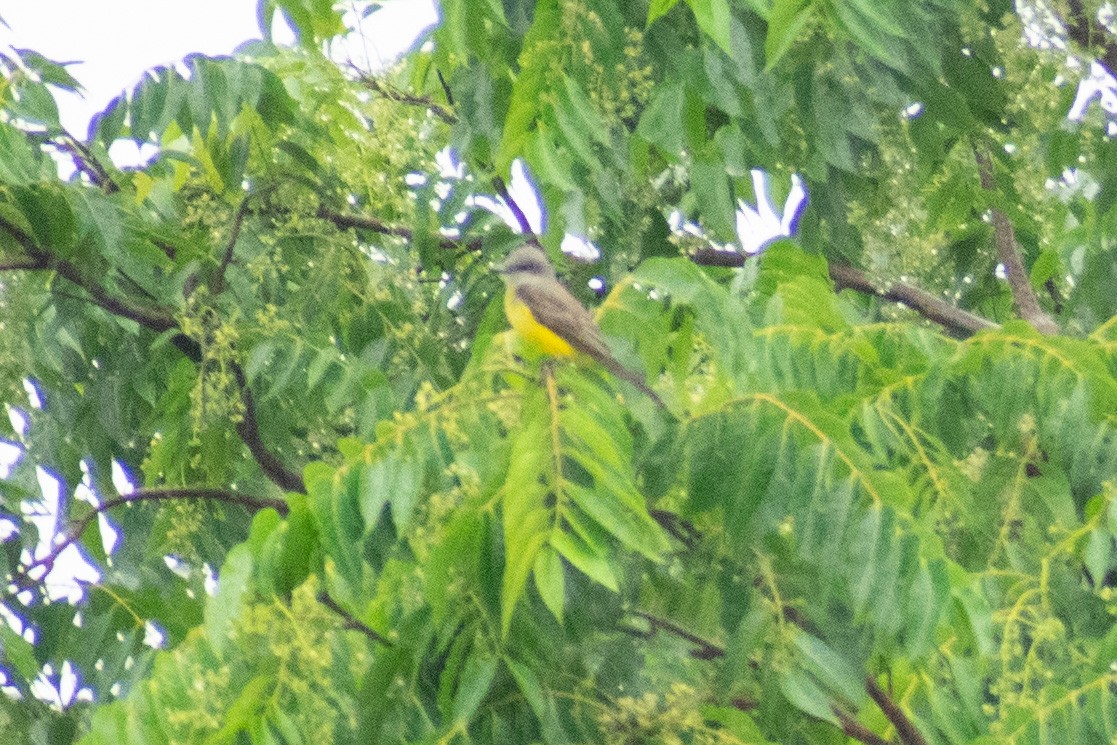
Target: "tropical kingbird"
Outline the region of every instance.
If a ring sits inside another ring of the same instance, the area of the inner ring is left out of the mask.
[[[571,357],[580,352],[596,361],[613,374],[629,382],[651,398],[660,406],[666,408],[662,400],[646,383],[642,375],[625,367],[612,354],[601,331],[590,312],[559,282],[554,269],[544,252],[536,246],[524,245],[511,252],[503,263],[496,268],[506,283],[504,308],[510,324],[525,342],[548,355],[556,357]]]

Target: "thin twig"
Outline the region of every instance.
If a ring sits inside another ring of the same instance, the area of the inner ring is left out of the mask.
[[[24,266],[20,268],[48,268],[88,292],[93,302],[112,314],[129,319],[160,333],[178,327],[171,312],[161,309],[148,309],[132,305],[109,295],[105,289],[84,277],[74,264],[53,255],[38,246],[33,238],[4,217],[0,216],[0,227],[17,241],[37,264],[33,266]]]
[[[999,261],[1004,268],[1007,280],[1019,315],[1042,333],[1052,335],[1059,333],[1059,326],[1041,307],[1021,258],[1012,224],[1005,213],[996,206],[990,209],[994,230],[994,241]],[[982,189],[988,192],[996,192],[996,186],[992,159],[987,152],[975,148],[974,154],[978,167],[980,181]]]
[[[151,330],[161,332],[180,329],[177,322],[168,311],[144,309],[129,305],[109,295],[105,289],[83,277],[75,266],[54,256],[37,246],[32,238],[19,228],[0,216],[0,227],[14,237],[35,261],[42,263],[90,294],[93,302],[112,314],[130,319]],[[233,368],[245,408],[242,420],[236,426],[236,430],[265,475],[284,490],[305,493],[305,485],[300,475],[284,465],[281,460],[267,449],[261,438],[253,397],[243,371],[238,364]],[[171,342],[193,361],[198,362],[203,358],[197,341],[179,332],[172,337]]]
[[[367,625],[357,619],[333,599],[326,590],[321,590],[317,596],[318,601],[343,619],[343,626],[348,629],[359,631],[373,641],[390,647],[394,645],[382,635]]]
[[[393,226],[371,217],[340,213],[321,205],[316,212],[317,216],[330,222],[339,228],[365,230],[385,235],[397,236],[409,240],[413,240],[413,230],[400,226]],[[443,238],[439,240],[439,246],[444,249],[455,250],[464,246],[468,251],[477,252],[483,248],[483,240],[478,238],[470,241],[466,241]]]
[[[371,90],[393,101],[425,108],[444,123],[452,125],[457,123],[458,119],[454,113],[445,107],[424,96],[415,95],[399,89],[366,73],[358,72],[358,80]]]
[[[691,651],[690,655],[696,659],[709,660],[723,657],[726,653],[725,649],[688,631],[672,621],[641,611],[632,611],[634,615],[648,622],[650,626],[648,637],[654,636],[656,632],[661,630],[683,639],[694,645],[698,648]]]
[[[220,295],[225,289],[225,273],[233,258],[234,251],[248,208],[249,199],[247,196],[242,199],[235,216],[230,234],[223,257],[215,274],[211,286],[214,295]]]
[[[448,83],[440,70],[436,70],[436,74],[447,101],[447,104],[452,107],[455,105],[454,101],[454,97]]]
[[[106,193],[114,193],[119,191],[119,187],[104,167],[81,141],[68,134],[60,140],[51,140],[50,143],[62,151],[70,155],[74,161],[76,168],[87,176],[94,185],[99,187]]]
[[[33,561],[18,572],[22,576],[31,580],[30,573],[40,567],[45,568],[44,576],[52,570],[56,561],[65,549],[80,539],[93,520],[103,513],[116,507],[148,501],[187,500],[201,499],[239,505],[254,510],[274,508],[282,515],[287,515],[288,506],[283,500],[259,497],[217,488],[184,488],[171,488],[138,489],[130,494],[107,500],[99,505],[72,525],[62,536],[62,540],[55,542],[47,555]]]
[[[896,730],[898,738],[903,745],[927,745],[926,740],[911,720],[879,685],[872,676],[866,678],[865,688],[868,694],[880,708],[885,716]]]

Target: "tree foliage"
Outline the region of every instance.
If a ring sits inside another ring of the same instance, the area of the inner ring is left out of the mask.
[[[2,434],[21,454],[0,485],[5,521],[0,740],[15,743],[569,742],[1014,744],[1111,742],[1117,735],[1117,249],[1117,146],[1096,106],[1080,121],[1065,116],[1092,61],[1112,73],[1117,45],[1098,1],[900,0],[444,0],[440,20],[387,72],[336,62],[350,18],[327,2],[261,1],[264,37],[223,58],[197,56],[151,72],[94,118],[85,137],[62,130],[54,94],[79,87],[63,65],[24,49],[0,58],[0,387],[11,417]],[[504,321],[493,263],[533,233],[599,320],[621,360],[646,373],[668,410],[592,365],[525,362]],[[801,177],[810,202],[758,256],[741,251],[751,207],[782,200]],[[57,594],[76,553],[99,570],[72,601]],[[108,150],[127,139],[154,153],[142,166],[117,167]],[[277,12],[297,31],[292,47],[268,41]],[[591,262],[562,253],[571,238],[599,249]],[[543,226],[527,213],[528,191],[539,194]],[[60,484],[56,508],[43,496],[48,474]],[[135,490],[114,487],[114,467],[130,474]],[[531,186],[507,188],[522,168]],[[375,22],[378,2],[356,8]]]

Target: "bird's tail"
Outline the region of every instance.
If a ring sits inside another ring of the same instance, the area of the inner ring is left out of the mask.
[[[642,375],[624,366],[614,358],[606,360],[602,360],[606,368],[615,375],[625,380],[637,388],[643,393],[653,400],[657,405],[665,410],[669,409],[660,397],[646,382]]]

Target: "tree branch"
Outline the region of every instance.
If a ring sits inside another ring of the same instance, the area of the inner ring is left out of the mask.
[[[19,257],[0,262],[0,271],[37,270],[47,269],[48,265],[42,258],[26,257]]]
[[[400,237],[410,241],[413,237],[413,233],[410,229],[399,226],[392,226],[374,218],[363,216],[339,213],[323,205],[317,209],[317,216],[330,222],[342,229],[351,229],[366,230],[380,234]],[[474,239],[469,242],[444,238],[439,241],[439,247],[446,249],[456,249],[463,246],[470,251],[480,251],[483,245],[482,239]]]
[[[225,286],[225,273],[233,258],[234,251],[247,211],[249,199],[247,196],[242,199],[235,216],[225,251],[211,285],[212,290],[215,295],[223,293]]]
[[[870,730],[860,723],[854,717],[835,706],[831,706],[831,710],[838,719],[844,734],[853,739],[868,745],[890,745],[889,741],[886,740]]]
[[[926,741],[910,719],[881,687],[877,683],[873,677],[867,677],[865,685],[867,693],[879,707],[896,730],[900,741],[904,745],[927,745]]]
[[[996,328],[998,324],[950,304],[921,289],[907,283],[895,283],[887,289],[877,288],[864,273],[852,266],[830,263],[829,272],[838,289],[851,289],[905,305],[926,318],[942,326],[954,336],[965,337],[986,329]]]
[[[726,654],[725,649],[688,631],[674,622],[659,617],[639,610],[631,612],[636,616],[648,622],[650,627],[647,637],[651,637],[661,630],[683,639],[698,647],[690,652],[691,657],[702,660],[710,660],[722,657]]]
[[[18,268],[27,269],[50,269],[87,292],[95,304],[114,315],[132,320],[141,325],[160,333],[178,327],[170,312],[160,309],[153,310],[135,306],[113,297],[102,287],[84,277],[74,264],[58,257],[39,247],[33,238],[4,217],[0,215],[0,227],[17,241],[28,254],[31,261],[22,263]]]
[[[1084,49],[1089,50],[1096,44],[1101,46],[1102,53],[1098,60],[1107,70],[1110,75],[1117,76],[1117,44],[1111,39],[1105,38],[1103,29],[1099,34],[1094,33],[1095,25],[1088,16],[1081,0],[1067,0],[1067,5],[1070,11],[1070,17],[1063,21],[1068,37]]]
[[[1041,307],[1031,284],[1018,249],[1013,226],[1005,213],[996,206],[990,209],[994,228],[994,241],[999,261],[1004,267],[1008,283],[1019,315],[1042,333],[1050,335],[1059,333],[1059,326]],[[987,152],[975,148],[975,155],[982,189],[988,192],[996,191],[992,159]]]
[[[56,147],[71,156],[77,169],[86,175],[94,185],[99,187],[106,193],[114,193],[119,191],[119,187],[111,177],[109,173],[83,143],[68,133],[63,139],[48,141]]]
[[[19,228],[0,216],[0,227],[14,237],[25,249],[33,261],[38,262],[34,268],[50,268],[90,294],[94,303],[112,314],[130,319],[158,333],[179,329],[177,321],[166,311],[152,311],[131,306],[109,295],[102,287],[84,278],[75,266],[38,247],[33,239]],[[264,444],[260,434],[253,397],[243,372],[238,364],[233,368],[245,408],[243,419],[236,426],[236,431],[266,476],[284,490],[305,493],[305,486],[300,474],[286,467]],[[172,343],[196,363],[202,359],[201,349],[197,342],[180,332],[173,337]]]
[[[415,95],[399,89],[378,79],[374,76],[358,71],[358,80],[371,90],[390,100],[410,105],[418,106],[426,109],[443,122],[450,125],[457,124],[458,117],[450,110],[427,97]]]
[[[903,283],[896,283],[886,290],[876,287],[863,272],[851,266],[830,262],[828,271],[838,290],[851,289],[905,305],[930,320],[939,324],[955,336],[969,336],[979,331],[997,327],[996,323],[954,306],[917,287]],[[741,267],[747,257],[739,253],[704,249],[693,255],[692,259],[695,263],[706,266]]]
[[[80,540],[85,531],[97,516],[119,506],[149,501],[163,501],[185,499],[203,499],[238,505],[254,510],[273,508],[285,516],[288,510],[286,502],[280,499],[263,498],[218,488],[158,488],[136,490],[130,494],[107,500],[77,521],[55,542],[47,555],[35,560],[19,570],[19,575],[31,581],[38,581],[30,576],[31,572],[39,568],[44,568],[43,577],[52,570],[56,561],[66,548]]]
[[[267,449],[260,434],[254,400],[243,370],[239,364],[233,363],[232,368],[244,405],[244,412],[241,420],[236,426],[236,431],[266,476],[284,490],[302,493],[306,492],[305,484],[300,474],[289,468],[274,454]]]
[[[334,600],[327,591],[323,590],[317,594],[317,600],[333,612],[342,617],[345,628],[361,632],[373,641],[390,647],[394,646],[389,640],[367,625],[357,619]]]

